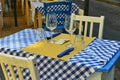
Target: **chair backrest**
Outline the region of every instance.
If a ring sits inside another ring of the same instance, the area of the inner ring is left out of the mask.
[[[60,2],[56,2],[44,3],[44,13],[45,15],[49,13],[55,13],[57,17],[57,28],[55,29],[59,29],[57,30],[62,29],[64,28],[65,15],[71,15],[71,12],[72,2],[69,2],[65,1],[67,2],[63,1],[58,1]]]
[[[83,9],[79,9],[78,12],[78,14],[83,16],[84,14],[84,10]]]
[[[2,68],[5,78],[5,80],[10,80],[10,75],[9,77],[8,73],[6,69],[6,63],[8,66],[7,67],[9,68],[12,79],[13,80],[17,80],[15,71],[14,70],[15,66],[16,68],[19,76],[19,80],[24,80],[23,73],[22,72],[22,68],[26,68],[29,69],[31,76],[32,80],[40,80],[36,73],[35,66],[34,68],[34,63],[33,63],[35,59],[33,56],[30,56],[29,58],[14,56],[6,54],[2,54],[1,52],[0,57],[0,64]]]
[[[74,20],[79,22],[79,35],[80,33],[80,36],[83,31],[83,35],[86,36],[93,37],[93,31],[94,31],[93,27],[97,29],[96,27],[98,27],[98,36],[96,37],[101,38],[102,38],[103,31],[104,17],[104,16],[99,17],[87,16],[83,16],[72,14],[71,17],[71,25],[73,25],[73,22]]]

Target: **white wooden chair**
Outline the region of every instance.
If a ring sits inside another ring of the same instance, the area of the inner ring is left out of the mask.
[[[81,35],[82,30],[84,32],[84,36],[87,36],[92,37],[93,36],[92,32],[93,34],[93,27],[99,27],[98,30],[99,28],[98,34],[98,38],[102,38],[103,28],[104,20],[104,16],[99,17],[85,16],[78,15],[72,14],[71,17],[71,26],[74,20],[77,21],[79,21],[79,34]],[[110,72],[96,72],[86,79],[87,80],[113,80],[114,76],[114,67],[113,67]],[[98,23],[99,25],[98,26],[94,25],[94,23]]]
[[[71,17],[71,25],[73,25],[73,22],[74,20],[79,22],[79,32],[80,36],[83,30],[84,36],[87,36],[92,37],[93,35],[93,27],[98,27],[94,25],[96,23],[100,24],[97,26],[99,26],[98,37],[98,38],[102,38],[103,28],[104,20],[104,16],[99,17],[85,16],[78,15],[72,14]],[[88,32],[88,30],[89,30],[89,31]]]
[[[34,62],[33,64],[34,60],[34,57],[32,56],[28,57],[30,58],[26,58],[15,56],[10,55],[6,54],[2,54],[1,52],[0,57],[0,64],[2,68],[5,78],[5,80],[10,80],[10,76],[9,78],[8,73],[6,70],[5,64],[9,64],[8,65],[10,71],[11,77],[12,75],[12,80],[17,80],[15,76],[14,70],[13,66],[17,68],[17,71],[19,76],[19,80],[24,80],[23,75],[21,69],[22,68],[28,68],[30,71],[31,76],[32,80],[40,80],[38,76],[37,75],[39,74],[36,73],[37,71],[35,67],[34,66]]]

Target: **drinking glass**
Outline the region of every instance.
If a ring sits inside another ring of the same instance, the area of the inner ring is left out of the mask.
[[[36,31],[36,39],[37,43],[38,41],[46,39],[46,34],[43,28],[37,28]]]
[[[74,43],[75,47],[77,50],[81,50],[82,48],[82,51],[85,47],[84,35],[82,35],[82,33],[83,29],[81,28],[80,30],[79,25],[80,25],[78,21],[76,21],[76,24],[77,28],[75,32],[75,38]]]
[[[76,22],[74,20],[73,23],[74,24],[70,25],[71,21],[71,16],[70,15],[66,15],[65,20],[65,22],[64,27],[66,31],[70,34],[70,38],[71,36],[76,29]],[[67,46],[69,47],[73,47],[75,46],[71,43],[71,39],[70,42]]]
[[[75,49],[79,50],[83,50],[85,47],[85,45],[84,36],[79,34],[77,35],[75,35],[74,46],[75,44]]]
[[[50,43],[54,43],[52,36],[52,32],[57,26],[57,19],[56,14],[52,13],[53,14],[47,14],[46,17],[46,26],[51,32],[51,38]]]

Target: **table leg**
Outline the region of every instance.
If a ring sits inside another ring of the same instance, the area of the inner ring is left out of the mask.
[[[37,27],[42,28],[42,18],[43,14],[37,10],[35,10],[34,21],[34,29],[39,28]]]
[[[17,21],[17,16],[16,5],[16,0],[13,1],[14,6],[13,4],[14,8],[14,14],[15,26],[17,27],[18,26]]]
[[[21,0],[21,7],[22,15],[24,15],[24,0]]]
[[[43,14],[41,12],[37,11],[38,13],[38,27],[41,28],[42,28],[42,18]]]
[[[26,18],[27,27],[31,26],[30,25],[30,21],[29,14],[29,9],[28,0],[25,0],[25,20]]]
[[[38,11],[36,12],[35,10],[34,20],[33,24],[34,22],[34,29],[38,28],[38,24],[37,21],[38,23],[37,19],[38,15],[37,17]]]
[[[5,1],[3,0],[1,0],[2,7],[3,13],[5,10]]]
[[[20,6],[19,5],[19,0],[16,0],[16,7]]]

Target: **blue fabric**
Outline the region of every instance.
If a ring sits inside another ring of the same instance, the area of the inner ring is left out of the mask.
[[[57,17],[57,22],[58,20],[57,25],[57,29],[56,27],[57,30],[65,28],[64,27],[65,15],[71,15],[71,12],[72,2],[53,2],[51,3],[44,3],[44,13],[45,15],[49,13],[50,14],[51,13],[55,13]]]
[[[22,51],[23,50],[14,50],[2,48],[0,50],[0,54],[5,54],[17,56],[24,57],[35,56],[36,60],[34,60],[35,67],[38,72],[39,73],[37,73],[40,78],[40,80],[85,80],[85,78],[90,76],[91,74],[95,72],[95,71],[91,66],[87,66],[87,67],[83,65],[76,64],[66,61],[60,60],[53,58],[52,58],[45,56],[34,54]],[[29,69],[23,68],[20,70],[22,71],[24,80],[32,80],[31,78]],[[14,67],[13,69],[15,73],[16,79],[16,80],[20,80],[18,75],[17,73],[17,69]],[[5,66],[8,73],[8,77],[12,76],[9,74],[11,74],[8,66]]]
[[[57,32],[54,34],[52,34],[52,37],[55,37],[61,34],[61,32]]]
[[[113,65],[114,67],[116,63],[120,57],[120,49],[113,57],[109,62],[106,62],[108,63],[104,66],[98,69],[97,68],[97,72],[110,72],[110,71],[113,67]]]
[[[106,65],[111,58],[113,58],[113,57],[120,49],[120,42],[118,41],[107,40],[101,39],[95,39],[93,42],[88,45],[85,49],[74,56],[69,60],[69,61],[73,63],[77,63],[82,64],[86,66],[92,66],[96,69],[102,68],[102,67]]]
[[[34,29],[28,28],[30,29],[25,29],[16,33],[12,34],[12,35],[1,38],[0,39],[0,48],[6,48],[10,49],[19,50],[28,46],[35,43],[37,41],[36,38],[36,30]],[[54,37],[60,34],[60,32],[52,32],[52,33],[48,31],[45,31],[45,33],[46,37],[50,37],[52,35]],[[42,37],[38,37],[40,38],[39,41],[44,39]]]
[[[60,58],[64,56],[70,54],[68,53],[74,50],[73,46],[72,48],[69,48],[57,55],[58,58]]]
[[[71,13],[76,13],[78,11],[79,7],[77,4],[73,3],[72,2]],[[40,6],[36,4],[35,3],[36,7],[35,8],[43,14],[44,14],[44,6]],[[53,9],[54,9],[54,8],[53,7]]]
[[[114,62],[117,60],[112,58],[116,58],[119,58],[120,50],[120,42],[118,41],[109,40],[101,39],[96,39],[91,43],[82,51],[77,54],[67,61],[55,60],[57,59],[47,57],[45,56],[38,55],[36,56],[37,60],[37,66],[39,70],[40,74],[40,78],[44,79],[48,79],[52,76],[55,79],[63,79],[61,80],[71,79],[69,80],[73,79],[75,80],[79,78],[80,79],[84,79],[99,69],[103,67],[103,71],[105,69],[104,66],[108,63],[111,65],[115,65],[114,64]],[[3,53],[12,55],[21,56],[27,57],[31,55],[32,54],[27,53],[23,51],[17,50],[16,49],[19,49],[23,48],[23,44],[24,41],[27,45],[29,43],[29,44],[35,41],[34,38],[35,38],[36,30],[32,29],[26,29],[14,34],[0,39],[0,48],[1,46],[0,52]],[[27,78],[30,77],[26,74],[29,73],[28,70],[24,70],[25,78],[29,79]],[[111,68],[111,66],[107,65],[107,68]],[[110,64],[109,62],[107,62],[111,60],[112,59],[112,61]],[[13,51],[11,53],[11,49],[14,49]],[[117,57],[115,56],[116,57],[113,56],[117,54]],[[8,49],[3,49],[5,48],[10,48]],[[47,32],[48,34],[51,32]],[[58,33],[57,33],[58,35],[60,34]],[[16,45],[21,45],[19,46]],[[27,41],[28,39],[28,43]],[[49,64],[49,68],[48,66]],[[24,40],[25,38],[25,41]],[[14,47],[16,48],[13,48]],[[61,64],[62,63],[64,64]],[[70,73],[72,74],[69,74]],[[63,75],[65,76],[62,76]]]

